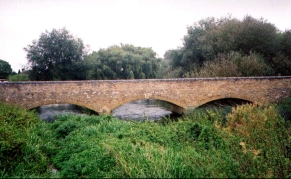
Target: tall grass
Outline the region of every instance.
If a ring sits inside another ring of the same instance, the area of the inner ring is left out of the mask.
[[[38,140],[37,136],[34,135],[33,129],[39,121],[36,114],[13,106],[9,106],[2,103],[0,103],[0,177],[6,177],[10,176],[17,177],[25,177],[37,175],[43,175],[46,171],[47,168],[46,157],[40,150],[38,146],[41,141]]]
[[[33,130],[27,140],[37,156],[43,156],[47,168],[50,172],[49,176],[46,170],[32,170],[29,176],[52,177],[62,178],[67,177],[97,178],[102,177],[119,178],[123,177],[132,178],[147,178],[151,177],[160,178],[189,178],[208,177],[213,178],[256,177],[260,178],[271,177],[291,177],[290,149],[291,143],[290,136],[291,130],[273,105],[265,107],[247,104],[234,108],[229,113],[215,109],[197,110],[192,113],[181,118],[177,121],[166,120],[166,123],[158,123],[151,121],[124,121],[108,116],[84,116],[62,115],[58,117],[54,123],[47,123],[40,121],[32,126]],[[4,176],[16,177],[13,173],[8,173]],[[28,155],[24,153],[22,157]]]
[[[233,137],[230,141],[231,141],[233,145],[232,152],[236,160],[241,161],[240,169],[246,173],[250,177],[282,177],[290,176],[291,169],[290,156],[288,156],[288,150],[290,150],[290,143],[291,145],[290,136],[291,132],[290,127],[286,126],[283,118],[279,114],[277,110],[274,106],[269,106],[264,108],[254,105],[246,105],[238,106],[232,113],[228,115],[228,127],[224,129]]]

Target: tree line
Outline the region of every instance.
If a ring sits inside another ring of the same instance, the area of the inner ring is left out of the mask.
[[[88,47],[83,43],[82,39],[74,37],[67,29],[63,28],[45,32],[41,34],[38,40],[34,40],[31,44],[24,48],[27,54],[28,64],[27,62],[28,69],[23,73],[16,74],[12,75],[12,71],[8,62],[0,59],[0,78],[7,78],[9,74],[11,80],[93,80],[132,79],[168,78],[201,77],[242,76],[291,75],[291,30],[279,31],[274,24],[268,22],[264,18],[257,19],[250,16],[246,16],[241,20],[229,16],[221,18],[207,18],[195,23],[191,26],[187,27],[187,33],[183,39],[183,46],[166,51],[163,58],[158,58],[155,51],[151,48],[141,47],[137,47],[130,44],[125,44],[115,45],[89,53]]]
[[[283,75],[290,75],[291,71],[291,29],[284,32],[279,31],[273,24],[269,23],[264,19],[256,19],[250,16],[246,16],[242,21],[231,17],[219,18],[221,19],[210,18],[204,19],[187,28],[187,35],[184,36],[183,42],[183,46],[166,52],[163,59],[169,63],[167,77],[200,77],[223,76],[250,76]]]

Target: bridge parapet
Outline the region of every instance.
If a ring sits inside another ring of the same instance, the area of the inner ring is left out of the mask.
[[[271,76],[269,77],[235,77],[213,78],[192,78],[170,79],[152,79],[130,80],[100,80],[78,81],[40,81],[12,82],[0,83],[0,101],[21,106],[21,107],[29,109],[48,104],[62,104],[67,103],[86,107],[100,113],[110,113],[115,108],[130,101],[144,99],[157,99],[169,102],[177,106],[172,110],[183,112],[189,109],[195,108],[208,102],[214,100],[226,98],[234,98],[263,103],[276,102],[289,96],[291,91],[291,76]]]

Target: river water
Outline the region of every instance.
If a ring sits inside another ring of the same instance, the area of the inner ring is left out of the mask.
[[[157,100],[150,99],[146,100],[139,100],[128,103],[125,104],[118,107],[112,111],[112,116],[124,120],[159,120],[166,116],[168,116],[172,114],[172,112],[166,107],[168,106],[165,102]],[[86,115],[82,109],[81,107],[75,105],[67,104],[55,104],[53,105],[46,105],[39,107],[35,109],[38,113],[40,117],[40,119],[50,122],[54,121],[58,115],[65,114],[79,114]]]
[[[172,114],[172,112],[168,110],[165,106],[166,106],[165,102],[160,101],[156,100],[149,99],[147,100],[139,100],[124,104],[117,108],[112,111],[112,115],[115,117],[122,119],[126,119],[145,120],[157,120]]]

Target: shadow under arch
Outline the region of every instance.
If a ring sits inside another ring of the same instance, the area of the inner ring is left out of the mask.
[[[248,100],[239,98],[234,98],[230,97],[228,98],[220,98],[212,100],[200,105],[196,108],[199,108],[197,109],[202,108],[214,107],[221,108],[219,107],[229,106],[234,107],[238,105],[249,104],[253,103],[253,102]]]
[[[70,100],[58,100],[60,101],[54,100],[50,100],[46,101],[42,100],[37,100],[39,101],[35,101],[32,105],[31,103],[27,109],[31,110],[42,106],[49,105],[59,105],[66,104],[78,106],[81,108],[88,109],[88,111],[93,111],[91,112],[99,115],[103,112],[97,109],[101,109],[101,106],[97,105],[94,106],[94,103],[93,105],[90,103],[86,104],[80,103],[73,101],[73,102]]]
[[[79,114],[94,115],[98,115],[100,114],[91,109],[79,105],[67,103],[57,103],[59,104],[52,103],[54,104],[49,104],[41,105],[31,109],[29,110],[33,110],[39,114],[40,119],[44,120],[48,122],[53,122],[56,118],[56,116],[64,114]]]
[[[169,110],[172,112],[179,114],[183,114],[185,112],[185,108],[180,104],[171,100],[171,99],[159,96],[153,96],[146,98],[143,96],[134,96],[136,97],[131,97],[124,100],[118,102],[113,106],[111,107],[111,111],[112,111],[117,108],[123,105],[134,101],[145,100],[155,100],[162,101],[168,103],[169,106],[168,109]]]

